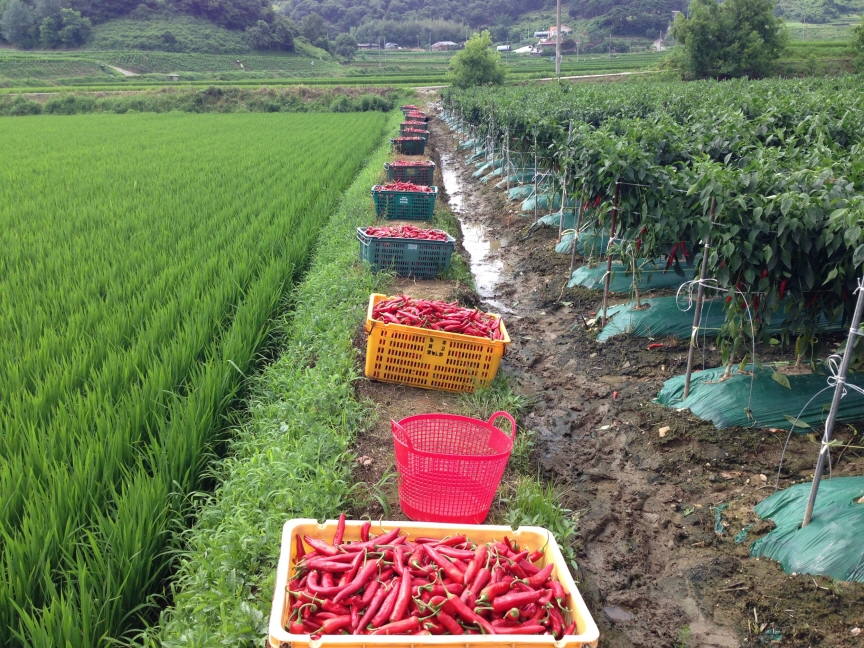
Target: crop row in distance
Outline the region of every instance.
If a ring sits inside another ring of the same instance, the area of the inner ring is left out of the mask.
[[[382,135],[385,117],[381,112],[344,115],[154,115],[8,119],[0,121],[0,136],[8,145],[0,163],[0,329],[0,529],[4,535],[0,581],[0,645],[93,647],[134,627],[140,608],[164,584],[175,533],[209,456],[218,446],[223,419],[268,331],[269,320],[308,259],[309,251],[338,197]]]
[[[590,206],[580,222],[608,232],[614,217],[619,253],[626,258],[674,257],[682,240],[691,251],[711,233],[712,245],[707,274],[728,292],[726,323],[720,334],[729,363],[746,329],[746,307],[754,309],[758,329],[762,334],[778,309],[787,313],[783,338],[795,338],[799,356],[807,353],[822,317],[830,321],[851,315],[854,293],[864,256],[864,170],[859,162],[864,146],[864,103],[861,77],[824,79],[678,83],[631,83],[612,86],[556,86],[451,92],[444,104],[484,136],[490,134],[499,144],[509,137],[514,151],[540,151],[540,166],[551,172],[561,186],[565,178],[568,195]],[[617,187],[618,211],[613,209]]]

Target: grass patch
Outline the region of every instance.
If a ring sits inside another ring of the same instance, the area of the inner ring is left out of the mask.
[[[322,239],[309,272],[292,297],[293,314],[282,323],[283,335],[279,358],[255,379],[248,407],[248,420],[238,429],[227,459],[217,466],[212,475],[220,485],[212,495],[200,495],[196,523],[186,536],[186,551],[179,557],[179,569],[172,588],[173,605],[164,611],[158,624],[138,638],[139,643],[152,647],[209,646],[258,647],[266,635],[282,526],[287,519],[299,517],[327,518],[348,508],[354,493],[351,450],[355,434],[369,422],[370,409],[355,399],[354,382],[359,376],[358,358],[351,341],[365,314],[363,305],[380,280],[358,266],[353,238],[355,229],[374,220],[368,196],[369,187],[380,179],[381,168],[389,153],[389,142],[379,148],[345,194]],[[386,132],[394,130],[402,115],[392,115]]]
[[[578,569],[573,542],[578,535],[578,514],[560,505],[561,493],[552,485],[543,483],[533,476],[522,476],[517,481],[512,495],[504,501],[510,506],[504,516],[506,524],[515,529],[521,526],[539,526],[551,531],[559,545],[566,561],[574,570]]]

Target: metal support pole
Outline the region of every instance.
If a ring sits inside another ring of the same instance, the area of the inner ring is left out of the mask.
[[[570,272],[568,282],[572,277],[574,269],[577,243],[576,245],[577,236],[579,229],[579,222],[581,218],[582,206],[582,200],[579,200],[576,206],[576,216],[574,220],[574,230],[571,249]]]
[[[715,212],[716,198],[712,198],[712,202],[710,211],[709,226],[708,232],[704,243],[702,264],[696,302],[694,310],[694,317],[688,354],[687,367],[685,378],[685,383],[683,395],[683,399],[687,398],[689,394],[695,351],[699,329],[701,322],[701,315],[704,298],[704,281],[706,277],[709,252],[711,243],[711,227],[713,224],[713,217]]]
[[[802,524],[802,528],[810,523],[826,459],[832,437],[840,402],[846,389],[846,379],[853,354],[856,338],[860,335],[859,329],[864,309],[864,292],[859,283],[858,298],[847,340],[846,347],[836,379],[835,390],[831,407],[825,426],[822,442],[810,493]]]
[[[612,259],[609,249],[613,241],[616,227],[616,220],[618,208],[619,190],[620,184],[616,181],[613,205],[613,211],[609,235],[609,246],[607,246],[607,269],[604,282],[603,307],[603,312],[602,323],[604,327],[607,322],[607,314],[608,298],[610,287]]]
[[[566,194],[567,172],[565,168],[562,185],[562,195],[560,212],[559,223],[559,234],[558,239],[560,243],[560,241],[562,236],[565,210],[566,200]]]
[[[509,125],[505,130],[506,162],[506,187],[509,197],[510,186],[511,164],[510,152],[510,148]]]
[[[534,194],[535,206],[534,210],[535,214],[535,226],[539,219],[538,206],[539,199],[538,192],[538,167],[537,144],[537,138],[535,134],[534,145],[534,161],[535,165],[534,182]]]

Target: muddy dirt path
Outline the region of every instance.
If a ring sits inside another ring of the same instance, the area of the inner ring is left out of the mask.
[[[598,310],[598,292],[565,289],[570,257],[553,252],[558,230],[540,230],[525,238],[530,223],[501,191],[474,180],[445,123],[434,121],[428,151],[439,165],[439,193],[461,221],[463,251],[469,255],[479,298],[488,310],[503,313],[513,342],[501,366],[533,401],[524,424],[536,434],[535,459],[545,476],[559,484],[568,507],[580,512],[577,582],[601,631],[601,646],[620,648],[657,646],[730,647],[750,645],[839,646],[864,645],[850,630],[864,625],[864,586],[784,574],[776,563],[748,558],[749,542],[771,529],[771,523],[758,521],[751,507],[772,492],[784,435],[744,428],[719,431],[688,414],[674,413],[651,403],[665,380],[684,371],[686,343],[666,339],[663,349],[647,351],[647,341],[620,337],[599,345],[583,326]],[[363,381],[360,393],[378,403],[380,423],[360,441],[357,453],[374,460],[357,475],[373,483],[393,467],[389,419],[427,411],[455,411],[455,397],[445,394]],[[780,487],[810,479],[819,447],[813,437],[795,436],[787,451]],[[466,298],[465,291],[447,282],[400,282],[396,289],[421,297]],[[835,475],[864,474],[862,454],[850,450],[834,470]],[[747,542],[735,543],[734,536],[751,523]],[[847,444],[854,432],[842,429],[838,439]],[[729,504],[717,518],[716,506]],[[393,516],[402,514],[391,502]]]

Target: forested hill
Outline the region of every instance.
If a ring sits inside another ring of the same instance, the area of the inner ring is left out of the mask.
[[[385,33],[397,41],[407,22],[415,27],[425,25],[425,29],[416,31],[432,32],[432,39],[457,40],[459,25],[464,38],[465,29],[490,28],[496,41],[514,37],[513,30],[518,24],[524,26],[527,17],[539,11],[549,14],[555,7],[555,0],[282,0],[278,8],[298,24],[311,13],[319,14],[329,25],[342,31],[359,28],[358,39],[363,40]],[[667,29],[675,11],[686,11],[690,0],[562,0],[565,19],[569,21],[587,21],[581,26],[588,32],[613,32],[617,35],[656,37],[658,31]],[[828,22],[851,14],[864,12],[864,0],[777,0],[777,14],[789,20],[815,23]]]

